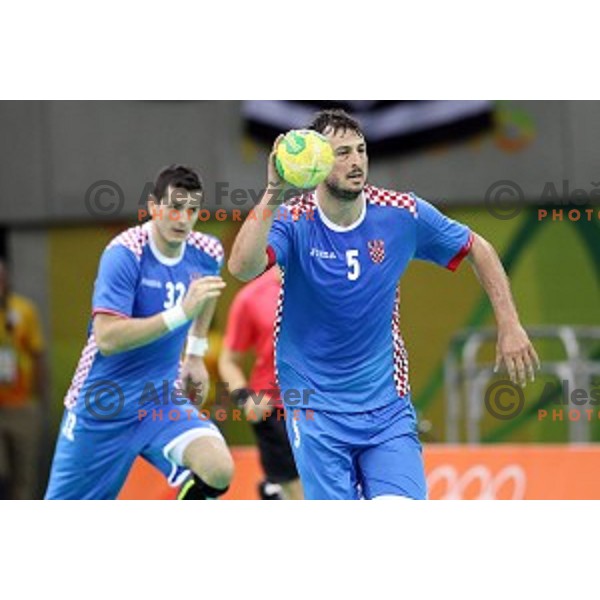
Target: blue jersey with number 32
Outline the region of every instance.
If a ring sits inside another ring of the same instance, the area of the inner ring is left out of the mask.
[[[92,301],[93,315],[104,313],[129,318],[143,318],[155,315],[181,302],[192,280],[198,277],[219,274],[223,263],[223,247],[215,237],[192,231],[183,245],[180,256],[170,259],[160,253],[153,241],[150,222],[125,231],[110,242],[101,258]],[[90,321],[87,340],[65,401],[66,407],[78,414],[94,417],[108,412],[116,420],[134,418],[146,398],[152,406],[164,400],[164,382],[168,382],[166,398],[168,403],[177,376],[180,359],[189,325],[183,326],[146,345],[113,355],[103,356],[98,350]],[[124,400],[124,407],[116,414],[111,407],[120,400],[119,393]]]
[[[269,244],[283,275],[282,293],[276,324],[276,362],[278,378],[286,405],[335,412],[358,412],[374,410],[409,395],[407,355],[399,329],[399,280],[412,259],[421,259],[454,270],[469,250],[473,237],[468,227],[446,217],[430,204],[411,193],[402,193],[366,186],[363,193],[363,210],[357,221],[346,229],[331,222],[321,210],[315,192],[293,199],[279,209],[269,235]]]

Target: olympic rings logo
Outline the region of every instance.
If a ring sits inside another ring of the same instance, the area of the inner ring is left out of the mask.
[[[524,499],[527,480],[525,472],[521,467],[515,464],[511,464],[504,467],[493,475],[490,468],[484,465],[474,465],[460,475],[458,469],[451,465],[442,465],[435,468],[428,474],[427,481],[430,496],[437,499],[452,500],[469,499],[492,500],[499,498],[517,500]]]

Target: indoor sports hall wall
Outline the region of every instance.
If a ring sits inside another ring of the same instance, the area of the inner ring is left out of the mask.
[[[497,248],[510,275],[513,289],[524,323],[528,325],[567,324],[598,325],[600,266],[600,227],[597,222],[539,221],[536,209],[525,210],[515,219],[500,222],[489,215],[484,208],[475,206],[448,209],[449,215],[464,222],[490,240]],[[464,327],[493,325],[491,308],[466,261],[455,274],[424,263],[413,262],[403,280],[402,293],[401,325],[409,350],[413,398],[421,417],[431,422],[432,427],[425,439],[443,442],[445,417],[442,364],[451,336]],[[108,226],[51,228],[48,233],[49,295],[53,398],[58,420],[63,396],[70,382],[85,336],[97,263],[104,246],[114,235],[130,224],[124,222]],[[489,417],[483,421],[483,441],[566,442],[568,422],[540,422],[533,418],[514,419],[508,427]],[[212,335],[210,363],[215,376],[216,358],[231,298],[240,285],[225,272],[228,287],[216,314]],[[238,227],[235,223],[210,221],[198,228],[221,238],[228,252]],[[225,421],[220,424],[232,443],[248,443],[253,440],[247,424]],[[539,398],[544,378],[527,390],[527,399]],[[539,348],[542,359],[552,359],[554,348],[541,344]],[[600,425],[592,422],[592,439],[600,442]]]
[[[84,200],[86,192],[94,182],[107,180],[118,183],[125,197],[122,218],[134,218],[144,183],[152,179],[160,167],[175,162],[195,164],[202,170],[209,192],[207,201],[210,206],[217,201],[215,191],[218,182],[227,182],[231,188],[255,189],[263,185],[265,173],[265,145],[245,135],[241,103],[234,101],[188,102],[144,102],[49,101],[45,102],[0,102],[0,222],[14,225],[96,221],[96,216],[87,211]],[[371,180],[382,186],[414,190],[427,199],[461,203],[480,203],[487,189],[496,181],[510,179],[518,183],[527,199],[539,198],[545,182],[569,180],[571,188],[591,189],[591,182],[598,182],[598,140],[600,136],[600,103],[578,101],[512,102],[495,103],[493,127],[461,143],[436,144],[415,153],[388,157],[372,162]],[[225,195],[223,201],[226,206],[232,199]]]

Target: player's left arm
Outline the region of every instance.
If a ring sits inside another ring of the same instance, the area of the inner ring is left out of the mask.
[[[200,406],[204,404],[207,398],[210,382],[209,374],[203,357],[208,350],[208,333],[216,307],[217,299],[213,299],[208,301],[202,312],[196,317],[191,325],[186,345],[186,349],[181,370],[181,379],[184,391],[188,397],[192,397]]]
[[[488,296],[493,307],[498,329],[495,372],[499,369],[502,363],[506,365],[511,381],[525,386],[528,374],[532,382],[535,378],[534,367],[540,367],[538,356],[526,332],[521,324],[511,291],[508,278],[497,253],[492,245],[480,235],[473,233],[473,241],[468,258],[481,284]]]
[[[490,243],[464,225],[446,216],[431,204],[413,194],[417,215],[415,219],[416,229],[416,239],[415,258],[432,262],[453,271],[458,267],[463,259],[468,256],[477,276],[489,298],[493,308],[498,328],[498,336],[496,356],[496,370],[504,363],[513,382],[525,385],[527,373],[533,381],[535,364],[539,367],[539,360],[527,334],[521,324],[511,292],[508,279],[497,253]]]

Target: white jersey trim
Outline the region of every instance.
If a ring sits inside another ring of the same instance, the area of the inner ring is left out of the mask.
[[[361,193],[361,197],[363,204],[361,213],[356,221],[348,226],[342,226],[335,223],[328,218],[320,205],[316,191],[315,190],[314,197],[315,203],[319,211],[319,214],[325,226],[333,231],[341,233],[345,232],[349,232],[360,226],[365,219],[367,210],[367,204],[364,193]]]
[[[181,250],[179,255],[175,257],[168,257],[161,253],[154,240],[154,231],[152,221],[151,221],[144,224],[142,227],[146,229],[148,233],[148,237],[150,248],[155,258],[162,264],[166,266],[174,266],[180,263],[184,256],[187,244],[182,242],[181,246]]]

